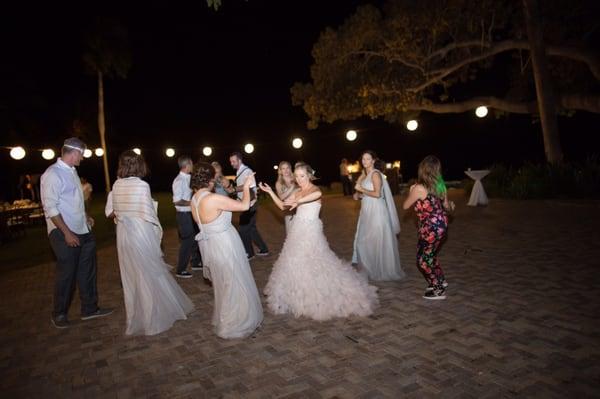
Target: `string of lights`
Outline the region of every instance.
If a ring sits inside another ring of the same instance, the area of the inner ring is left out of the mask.
[[[27,150],[22,146],[5,146],[1,148],[10,150],[10,157],[15,160],[21,160],[25,158],[27,154]],[[94,155],[101,158],[104,154],[104,150],[100,147],[93,149],[86,149],[83,155],[86,158],[90,158]],[[48,160],[53,160],[56,156],[56,152],[50,148],[43,149],[33,149],[40,152],[43,159]],[[482,105],[476,108],[475,115],[479,118],[485,118],[488,114],[488,108]],[[292,147],[299,150],[303,147],[305,141],[300,137],[294,137],[291,141]],[[406,122],[406,129],[410,131],[416,131],[420,125],[417,120],[412,119]],[[358,132],[355,130],[348,130],[345,136],[347,141],[354,142],[358,137]],[[256,147],[251,143],[245,143],[243,147],[245,153],[250,154],[254,153]],[[169,147],[164,150],[164,154],[169,158],[174,157],[177,153],[176,149]],[[207,157],[213,155],[213,148],[205,145],[202,149],[202,154]],[[142,153],[140,147],[131,148],[138,155]]]

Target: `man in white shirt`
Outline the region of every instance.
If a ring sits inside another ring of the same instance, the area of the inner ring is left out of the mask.
[[[181,156],[177,159],[180,170],[172,185],[173,200],[176,210],[176,218],[180,242],[180,247],[176,272],[176,277],[183,278],[189,278],[193,275],[186,270],[191,257],[192,270],[202,270],[202,261],[197,242],[195,241],[195,237],[198,232],[198,228],[191,215],[190,201],[193,193],[190,187],[191,173],[193,169],[193,162],[189,156]]]
[[[97,275],[96,244],[94,234],[90,231],[95,221],[85,213],[83,194],[79,176],[75,167],[80,165],[86,145],[78,138],[65,139],[61,152],[61,157],[45,171],[41,178],[41,199],[44,210],[50,243],[57,259],[56,268],[52,322],[56,328],[67,328],[69,324],[67,316],[76,282],[79,288],[81,307],[81,319],[86,320],[111,314],[113,309],[100,309],[97,305],[98,300],[96,279]]]
[[[258,247],[260,251],[255,254],[261,256],[265,256],[269,255],[269,250],[259,233],[256,226],[256,214],[257,210],[256,195],[257,190],[256,185],[250,187],[251,200],[249,210],[242,213],[239,220],[239,233],[247,253],[248,259],[254,259],[255,253],[252,244],[253,241]],[[238,199],[241,200],[243,195],[242,191],[243,183],[249,175],[253,173],[252,169],[243,164],[243,158],[240,152],[235,152],[230,155],[230,164],[236,171],[236,190]]]

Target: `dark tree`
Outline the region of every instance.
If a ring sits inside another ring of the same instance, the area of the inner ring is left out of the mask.
[[[104,77],[115,77],[126,78],[131,65],[131,54],[130,50],[127,30],[115,20],[102,18],[97,20],[87,37],[86,44],[86,50],[83,57],[85,64],[89,71],[97,77],[98,91],[98,128],[100,137],[101,145],[104,151],[103,158],[106,192],[109,192],[111,187],[108,163],[108,154],[106,142],[104,102]]]
[[[319,123],[355,119],[362,116],[382,117],[391,122],[400,122],[421,111],[437,113],[461,113],[485,104],[498,112],[539,114],[539,95],[543,96],[546,102],[542,117],[547,158],[549,162],[558,162],[562,157],[557,131],[546,132],[553,108],[561,113],[581,110],[600,113],[598,86],[600,79],[600,59],[596,49],[589,44],[598,23],[598,3],[592,0],[574,0],[567,2],[543,2],[539,16],[529,15],[528,24],[524,10],[529,1],[515,2],[456,0],[396,0],[387,2],[381,10],[371,5],[361,7],[337,29],[326,28],[313,48],[314,63],[311,68],[312,83],[295,83],[291,90],[293,104],[302,106],[309,117],[309,128],[316,128]],[[539,37],[529,39],[526,26],[532,23],[538,26]],[[532,68],[532,42],[537,43],[538,51]],[[547,74],[540,72],[539,63],[545,64],[542,58],[547,58]],[[545,90],[536,92],[536,83],[541,80],[546,84]]]

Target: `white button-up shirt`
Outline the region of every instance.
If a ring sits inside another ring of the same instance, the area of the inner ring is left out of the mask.
[[[60,215],[67,226],[73,233],[80,234],[85,234],[90,232],[87,222],[87,217],[85,211],[82,187],[80,179],[75,168],[68,165],[59,158],[56,162],[47,168],[41,178],[41,199],[47,224],[48,234],[58,227],[52,222],[51,217]]]
[[[241,187],[244,183],[247,177],[253,173],[252,169],[242,163],[241,163],[236,173],[236,186]],[[256,185],[250,186],[250,192],[254,194],[254,199],[250,202],[250,206],[253,206],[256,202]],[[237,193],[237,197],[240,201],[243,196],[243,191],[239,191]]]
[[[174,180],[172,185],[173,199],[173,203],[177,202],[181,200],[190,201],[193,193],[190,187],[191,175],[186,173],[180,172]],[[178,212],[191,212],[190,206],[180,206],[176,205],[175,207]]]

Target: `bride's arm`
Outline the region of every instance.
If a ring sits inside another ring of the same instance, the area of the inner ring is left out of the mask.
[[[322,196],[321,190],[317,188],[310,193],[302,197],[298,198],[295,196],[291,197],[284,201],[284,205],[290,206],[290,210],[292,210],[298,206],[306,203],[313,202],[319,200]]]
[[[259,184],[259,188],[263,191],[269,194],[272,199],[276,205],[280,210],[284,210],[285,208],[284,202],[277,196],[269,185],[265,183],[260,182]]]

